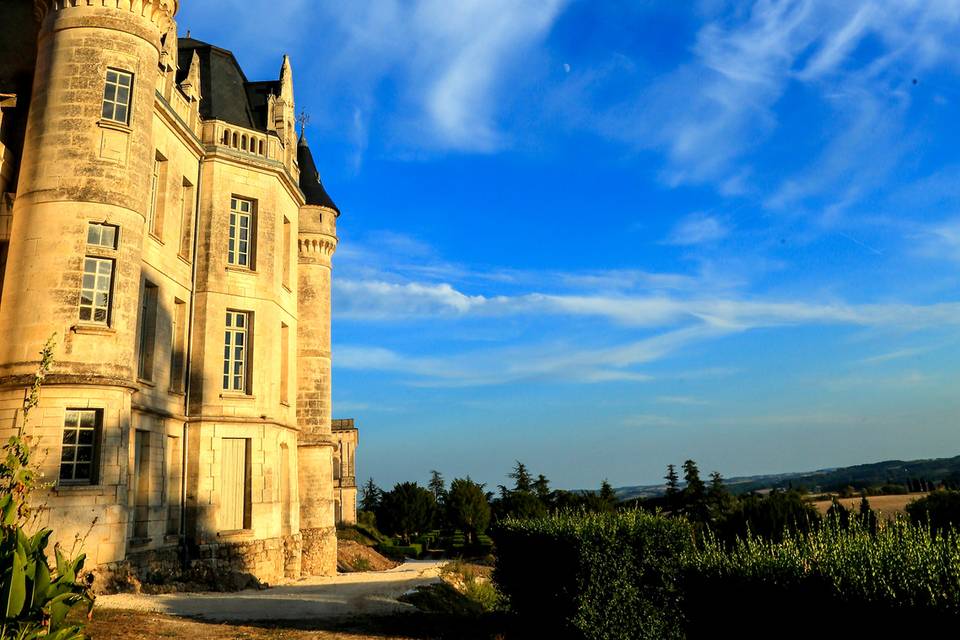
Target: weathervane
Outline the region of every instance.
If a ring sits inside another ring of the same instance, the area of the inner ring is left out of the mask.
[[[305,110],[301,110],[301,112],[296,119],[299,124],[301,128],[301,137],[304,137],[305,128],[307,124],[310,120],[310,116],[306,112]]]

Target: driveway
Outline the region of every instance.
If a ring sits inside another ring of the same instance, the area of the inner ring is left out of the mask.
[[[312,577],[289,584],[263,590],[248,590],[230,593],[182,593],[155,595],[133,594],[120,594],[97,597],[97,607],[103,608],[148,611],[215,621],[234,622],[268,620],[298,620],[345,617],[358,615],[385,614],[414,609],[411,605],[398,602],[395,598],[416,587],[439,581],[439,570],[442,560],[409,561],[389,571],[340,574],[335,577]]]

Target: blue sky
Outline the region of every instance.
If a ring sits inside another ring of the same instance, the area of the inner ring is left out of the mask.
[[[343,211],[334,278],[334,410],[338,417],[354,416],[361,429],[357,476],[387,486],[404,479],[426,480],[430,468],[496,485],[518,458],[563,489],[658,482],[666,464],[692,457],[706,470],[731,475],[811,469],[885,459],[950,456],[960,453],[960,61],[960,4],[954,1],[820,2],[436,0],[226,2],[183,0],[180,31],[233,50],[251,79],[276,78],[283,52],[292,55],[298,106],[311,114],[308,137],[327,187]]]

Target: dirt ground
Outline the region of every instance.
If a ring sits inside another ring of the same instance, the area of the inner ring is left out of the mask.
[[[892,518],[897,514],[906,513],[906,505],[913,501],[926,496],[926,493],[913,493],[915,494],[867,496],[867,499],[872,509]],[[859,510],[861,497],[838,499],[845,508]],[[826,514],[832,504],[832,500],[822,500],[814,503],[821,514]]]
[[[442,561],[409,561],[389,571],[342,574],[328,578],[312,578],[260,591],[250,590],[234,593],[189,593],[154,595],[122,594],[99,597],[86,633],[96,640],[115,638],[135,640],[171,639],[198,640],[423,640],[429,639],[492,640],[504,637],[496,630],[503,622],[495,618],[474,618],[421,612],[411,605],[397,601],[398,597],[420,586],[438,582]]]
[[[368,571],[384,571],[397,567],[400,563],[386,558],[370,547],[348,540],[340,539],[338,543],[338,571],[345,572]]]
[[[212,621],[245,622],[263,620],[308,620],[342,618],[360,615],[385,615],[413,611],[414,607],[396,600],[400,595],[417,587],[439,581],[441,561],[410,561],[387,571],[340,574],[334,577],[314,577],[263,590],[248,590],[232,593],[177,593],[157,595],[123,594],[100,596],[97,600],[97,608],[163,613]]]
[[[227,623],[196,620],[149,612],[112,609],[95,609],[93,620],[87,624],[85,631],[93,640],[110,639],[135,640],[356,640],[501,640],[505,637],[495,629],[495,622],[487,620],[467,620],[422,613],[405,613],[388,616],[370,616],[351,619],[281,621],[238,623]]]

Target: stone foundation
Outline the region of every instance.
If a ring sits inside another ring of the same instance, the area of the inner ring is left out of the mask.
[[[286,578],[299,578],[299,572],[294,572],[300,563],[301,543],[299,534],[268,539],[232,542],[222,542],[199,545],[197,560],[206,565],[217,575],[230,574],[252,575],[261,582],[276,582]]]
[[[285,579],[298,579],[301,575],[301,535],[295,534],[273,539],[204,544],[192,549],[187,564],[183,564],[182,548],[177,546],[129,554],[125,560],[100,565],[89,571],[95,593],[143,592],[156,593],[183,591],[234,591],[249,588],[257,588]]]
[[[337,557],[337,540],[335,527],[301,530],[302,538],[302,551],[301,568],[303,576],[331,576],[336,575]]]

